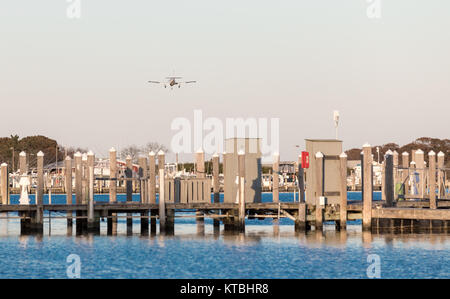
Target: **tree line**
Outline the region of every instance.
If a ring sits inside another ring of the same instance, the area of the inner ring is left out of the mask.
[[[428,154],[432,149],[436,154],[442,151],[445,155],[445,160],[446,166],[450,166],[450,139],[442,139],[426,137],[421,137],[412,142],[405,145],[401,146],[395,143],[389,143],[382,145],[372,146],[372,153],[374,156],[374,160],[377,161],[378,157],[377,147],[379,147],[380,163],[384,160],[384,155],[388,150],[395,151],[399,152],[399,164],[402,165],[402,152],[409,152],[409,162],[412,159],[411,154],[413,150],[421,149],[424,153],[424,157],[426,162],[428,163]],[[349,160],[360,160],[360,154],[363,148],[354,148],[346,151]]]

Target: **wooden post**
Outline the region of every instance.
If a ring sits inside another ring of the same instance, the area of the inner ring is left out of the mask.
[[[89,151],[87,155],[88,177],[88,229],[91,231],[96,231],[97,229],[96,220],[94,216],[94,167],[95,157],[93,153],[94,152]],[[98,227],[99,229],[99,224]]]
[[[306,210],[304,182],[304,170],[301,163],[301,155],[299,155],[298,160],[298,175],[297,173],[299,192],[299,201],[298,214],[295,223],[295,232],[302,232],[306,231]]]
[[[72,160],[69,155],[65,159],[65,179],[66,199],[66,204],[71,206],[72,202]],[[72,215],[72,211],[67,211],[67,226],[68,231],[69,233],[69,230],[71,235],[73,222]]]
[[[158,153],[158,168],[159,170],[163,169],[165,174],[165,154],[161,149]]]
[[[44,155],[42,151],[37,152],[37,195],[36,200],[37,208],[34,221],[32,219],[32,226],[33,224],[35,230],[39,233],[43,232],[43,195],[44,177],[43,173],[44,159]]]
[[[29,173],[28,172],[27,157],[25,152],[23,150],[19,155],[19,173],[20,175],[25,174]]]
[[[145,183],[145,179],[148,175],[148,167],[147,158],[145,157],[139,157],[139,174],[138,172],[139,177],[140,195],[140,202],[143,203],[148,203],[147,200],[148,199],[147,192],[147,186],[149,186]]]
[[[219,203],[220,201],[220,192],[219,171],[219,156],[216,152],[212,157],[213,171],[213,202],[215,203]],[[216,231],[220,230],[220,221],[214,218],[213,223],[214,231]]]
[[[323,181],[324,177],[323,173],[324,167],[324,156],[321,152],[317,152],[315,156],[315,160],[316,166],[315,168],[316,172],[316,188],[315,211],[315,227],[316,231],[322,230],[323,226],[323,210],[324,206],[321,205],[321,199],[324,195],[323,188]]]
[[[436,155],[434,151],[430,151],[428,154],[429,158],[429,166],[428,183],[429,195],[430,209],[437,209],[436,190]]]
[[[405,152],[402,153],[402,168],[404,168],[402,171],[402,177],[403,191],[404,194],[402,195],[406,196],[409,192],[407,191],[409,190],[408,187],[407,179],[409,174],[409,169],[408,171],[409,165],[409,153],[405,151]]]
[[[112,203],[116,203],[117,201],[117,153],[115,149],[116,148],[111,148],[109,152],[109,165],[110,171],[109,192],[109,202]]]
[[[148,186],[147,182],[148,172],[148,165],[147,158],[145,157],[139,157],[139,176],[140,202],[146,204],[148,203]],[[140,220],[141,226],[141,235],[148,235],[148,215],[149,215],[148,211],[142,211]]]
[[[385,206],[388,207],[393,207],[394,201],[394,160],[393,162],[394,156],[393,154],[390,150],[386,152],[385,159],[385,175],[383,178],[385,186],[384,190],[385,194],[384,196],[385,200]]]
[[[273,189],[272,187],[273,198],[273,202],[278,203],[279,201],[279,164],[280,158],[279,153],[274,153],[273,156],[272,177],[272,181]]]
[[[109,150],[109,168],[110,172],[109,189],[109,203],[117,203],[117,152],[114,147]],[[111,216],[107,220],[107,235],[117,235],[117,213],[112,213],[108,212],[108,216]]]
[[[82,156],[80,152],[78,152],[74,154],[75,167],[75,194],[76,204],[78,205],[82,204]],[[78,218],[76,220],[76,230],[77,234],[80,234],[82,230],[82,226],[83,220]],[[76,212],[76,216],[81,216],[83,215],[82,211],[77,210]]]
[[[439,198],[443,198],[445,195],[445,184],[444,180],[445,178],[444,174],[445,172],[444,168],[445,162],[445,155],[441,150],[437,155],[437,159],[438,177],[438,194]]]
[[[2,163],[1,165],[1,169],[0,173],[1,177],[1,189],[2,205],[7,205],[9,204],[8,191],[9,184],[8,181],[8,166],[6,163]]]
[[[159,210],[160,230],[160,234],[165,234],[166,232],[166,216],[165,195],[165,155],[164,153],[161,149],[158,153],[158,161],[159,183]]]
[[[419,197],[423,199],[425,192],[425,186],[424,182],[425,176],[425,169],[424,156],[424,152],[420,149],[415,152],[416,164],[417,171],[419,174],[419,180],[418,189]]]
[[[238,223],[238,228],[239,232],[244,232],[245,230],[245,152],[241,150],[238,154],[238,162],[239,184],[239,202]]]
[[[305,194],[304,175],[304,169],[301,163],[301,155],[299,155],[298,158],[298,176],[297,174],[299,193],[299,201],[300,203],[304,203],[305,201]]]
[[[386,189],[385,191],[386,183],[386,161],[385,159],[382,163],[382,168],[381,191],[382,201],[386,202]],[[387,151],[390,152],[390,151],[391,150]]]
[[[131,202],[132,200],[133,189],[132,189],[133,169],[132,160],[131,156],[128,155],[126,158],[126,165],[125,176],[127,180],[126,181],[126,200],[127,202]]]
[[[126,158],[126,165],[125,176],[127,180],[126,181],[126,201],[128,202],[132,202],[133,186],[132,182],[133,174],[133,169],[132,160],[131,156],[128,155]],[[131,213],[127,213],[127,222],[126,220],[127,228],[127,235],[131,235],[132,233],[132,221],[133,221]]]
[[[164,234],[166,230],[166,217],[165,212],[166,214],[165,201],[165,193],[164,195],[165,189],[165,174],[164,167],[163,167],[159,169],[159,210],[160,230],[160,234]]]
[[[344,151],[339,157],[340,157],[340,207],[339,211],[340,215],[340,228],[345,230],[346,229],[347,217],[347,156]]]
[[[371,147],[368,143],[363,146],[363,191],[363,230],[371,230],[372,214],[371,216],[372,211],[373,189],[373,185],[372,160]]]
[[[411,161],[409,167],[412,174],[410,178],[410,183],[411,181],[410,188],[410,193],[411,195],[415,194],[414,186],[415,187],[417,188],[417,185],[415,183],[415,173],[416,163],[413,161]]]
[[[149,187],[148,185],[149,193],[149,203],[156,203],[156,163],[155,154],[152,150],[149,154]]]
[[[203,150],[200,148],[196,153],[196,163],[195,161],[196,167],[196,177],[199,178],[205,178],[206,175],[205,170],[205,158]],[[197,235],[204,235],[204,216],[203,218],[204,213],[202,211],[198,210],[197,209],[196,213]],[[194,192],[197,191],[197,194],[201,194],[202,192],[196,188],[195,187]],[[194,197],[195,199],[195,194]]]
[[[155,154],[152,150],[149,154],[149,177],[148,186],[149,194],[149,198],[148,202],[152,204],[156,204],[156,167]],[[151,217],[150,222],[150,226],[151,232],[152,234],[156,234],[156,219]],[[154,209],[152,212],[151,210],[151,216],[155,216],[156,214]]]
[[[82,156],[82,163],[81,161],[82,167],[82,181],[81,179],[82,185],[82,204],[88,204],[88,178],[87,153],[83,153]]]

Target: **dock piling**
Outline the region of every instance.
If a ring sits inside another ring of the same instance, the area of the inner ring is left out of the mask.
[[[127,180],[126,181],[126,202],[132,202],[133,186],[132,182],[133,174],[133,170],[132,159],[130,155],[129,154],[126,158],[126,165],[125,176]],[[132,235],[132,226],[133,222],[132,215],[131,213],[127,213],[126,223],[127,229],[127,235]]]
[[[428,154],[429,158],[429,162],[428,185],[429,195],[430,209],[436,209],[437,207],[436,192],[436,155],[434,151],[430,151]]]
[[[363,230],[371,230],[372,220],[372,209],[373,191],[372,193],[373,187],[373,175],[372,158],[371,147],[368,143],[363,146],[363,226]]]
[[[156,167],[155,154],[152,150],[149,154],[149,174],[148,189],[149,203],[156,203]],[[152,217],[150,220],[150,229],[152,234],[156,234],[156,219]],[[151,216],[156,216],[156,211],[154,210],[150,212]]]
[[[219,203],[220,201],[220,192],[219,171],[219,157],[218,153],[215,153],[212,158],[213,170],[213,202],[215,203]],[[214,231],[219,233],[220,229],[220,222],[218,219],[214,219],[213,222]]]
[[[238,223],[238,231],[240,232],[244,232],[245,230],[245,152],[241,150],[238,154],[238,162],[239,184],[239,202]]]
[[[2,202],[1,200],[2,205],[5,205],[9,204],[8,191],[9,187],[8,172],[8,166],[6,163],[2,163],[0,167],[1,185],[1,196]]]
[[[65,180],[66,200],[66,204],[71,205],[72,203],[72,160],[70,156],[65,157]],[[67,211],[67,231],[70,236],[72,233],[73,221],[72,216],[72,211]]]
[[[344,230],[346,229],[347,217],[347,156],[344,151],[339,157],[340,159],[340,203],[339,208],[340,220],[340,224],[339,228]]]

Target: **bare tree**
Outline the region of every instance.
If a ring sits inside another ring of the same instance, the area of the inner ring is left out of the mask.
[[[125,160],[128,155],[131,156],[133,163],[137,162],[139,155],[140,155],[142,150],[138,146],[134,145],[131,145],[124,148],[120,151],[120,158],[121,160]]]
[[[152,151],[156,153],[157,153],[161,150],[167,153],[169,152],[168,148],[167,148],[162,144],[160,144],[156,142],[149,142],[142,148],[143,152],[148,154],[148,153]]]
[[[146,146],[139,147],[135,145],[131,145],[124,148],[120,151],[120,159],[125,160],[128,155],[131,156],[133,163],[137,163],[140,155],[146,155],[150,152],[152,151],[156,153],[157,153],[161,150],[167,153],[168,149],[162,144],[160,144],[156,142],[150,142],[145,145]]]

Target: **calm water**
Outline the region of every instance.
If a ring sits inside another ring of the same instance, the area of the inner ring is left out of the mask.
[[[134,228],[134,235],[127,237],[125,219],[119,219],[118,236],[106,236],[106,222],[101,222],[101,236],[66,236],[65,219],[52,219],[50,236],[48,219],[45,220],[44,237],[28,236],[19,236],[19,221],[15,219],[0,220],[0,278],[66,278],[67,256],[75,253],[81,258],[81,278],[367,278],[368,256],[375,254],[380,257],[381,278],[450,278],[450,236],[437,234],[377,235],[362,233],[359,223],[351,223],[346,233],[335,232],[332,225],[326,225],[323,233],[310,232],[306,235],[295,235],[292,221],[283,218],[278,227],[274,227],[269,219],[247,221],[246,235],[215,235],[212,228],[212,220],[205,219],[205,236],[197,236],[195,219],[176,219],[175,236],[171,237],[156,236],[140,237],[137,219]],[[293,194],[281,193],[281,201],[292,201]],[[52,203],[64,203],[64,196],[53,196]],[[349,193],[349,199],[360,199],[360,193]],[[271,194],[263,194],[263,201],[270,200]],[[107,196],[97,196],[96,200],[106,200]],[[379,199],[377,192],[375,199]]]

